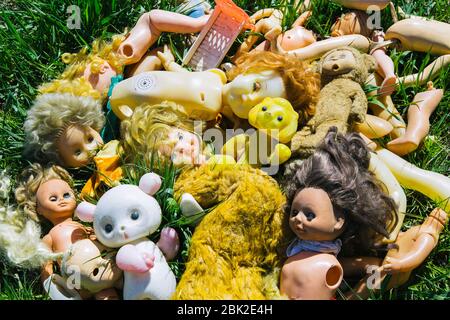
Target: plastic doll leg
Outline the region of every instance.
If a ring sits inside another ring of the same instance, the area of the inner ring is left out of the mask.
[[[180,245],[179,237],[177,232],[175,229],[168,227],[162,229],[159,241],[157,242],[157,246],[160,248],[164,255],[167,261],[168,260],[169,261],[175,258],[178,253]]]
[[[377,61],[377,72],[382,75],[384,79],[378,92],[380,96],[384,96],[391,95],[395,91],[397,78],[395,74],[394,64],[391,58],[387,55],[383,49],[378,49],[373,52],[372,55]]]
[[[142,15],[139,19],[135,26],[130,32],[125,40],[123,41],[118,50],[127,60],[127,64],[131,64],[140,60],[145,53],[156,41],[162,32],[189,33],[195,33],[200,31],[206,24],[209,18],[209,15],[198,18],[191,18],[191,17],[176,13],[162,10],[151,10],[151,11]]]
[[[378,157],[382,160],[398,180],[403,187],[415,190],[425,195],[438,203],[439,207],[443,208],[448,214],[450,211],[450,178],[438,173],[421,169],[415,166],[386,149],[380,147],[377,151]]]
[[[371,103],[369,106],[374,115],[383,119],[391,123],[393,127],[393,129],[390,134],[391,138],[395,139],[402,136],[406,133],[406,124],[402,117],[396,108],[390,96],[385,96],[380,98],[380,102],[384,104],[385,108],[381,108],[381,107],[375,104]]]

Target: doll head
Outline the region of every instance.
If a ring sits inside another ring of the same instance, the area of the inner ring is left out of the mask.
[[[361,137],[354,133],[344,136],[338,133],[336,127],[332,127],[322,143],[310,157],[302,162],[293,162],[286,177],[285,187],[288,199],[287,212],[290,217],[290,225],[292,229],[300,238],[308,240],[333,240],[337,237],[341,237],[345,245],[351,244],[362,252],[366,252],[382,236],[389,236],[388,226],[396,226],[396,207],[394,201],[384,193],[381,183],[368,171],[369,161],[369,152]]]
[[[277,97],[286,98],[293,106],[300,116],[301,122],[313,115],[320,90],[320,81],[319,74],[313,72],[306,63],[301,61],[294,57],[263,51],[264,52],[249,53],[242,56],[236,62],[236,66],[228,72],[228,76],[231,82],[225,85],[223,92],[223,97],[225,101],[239,117],[247,118],[250,109],[267,97]]]
[[[73,80],[79,78],[85,79],[90,84],[91,88],[95,90],[103,96],[106,95],[110,85],[112,77],[123,72],[124,60],[117,52],[120,45],[123,40],[123,35],[114,35],[111,42],[106,42],[98,39],[93,42],[91,51],[88,54],[88,49],[84,48],[75,54],[66,53],[62,55],[62,61],[68,65],[59,79],[66,80]]]
[[[337,78],[341,78],[353,80],[363,86],[368,78],[369,74],[375,70],[376,63],[374,58],[370,55],[361,52],[356,49],[349,47],[342,47],[330,51],[323,56],[322,57],[318,65],[322,81],[322,86]]]
[[[61,268],[64,275],[70,275],[73,267],[76,267],[80,272],[80,283],[82,288],[88,290],[89,292],[96,293],[102,290],[113,287],[120,279],[122,275],[122,271],[115,265],[114,253],[97,241],[93,241],[89,239],[84,239],[75,242],[64,256]]]
[[[82,221],[93,222],[95,233],[99,241],[104,245],[112,248],[116,248],[154,233],[158,228],[161,222],[162,216],[161,209],[157,201],[151,196],[159,190],[161,184],[161,180],[159,176],[153,173],[148,173],[140,178],[139,186],[131,185],[123,185],[117,186],[107,191],[99,200],[96,206],[85,202],[81,203],[77,208],[77,215]]]
[[[43,162],[54,162],[67,167],[80,167],[85,166],[90,163],[96,152],[103,142],[98,132],[101,130],[105,122],[105,118],[98,100],[88,97],[75,96],[68,93],[51,93],[49,94],[42,94],[37,97],[32,107],[28,112],[24,127],[26,138],[24,150],[25,155]]]
[[[127,156],[126,162],[132,162],[137,155],[143,155],[145,161],[149,163],[153,153],[156,153],[160,159],[171,160],[175,165],[192,164],[202,163],[204,161],[203,150],[203,145],[201,137],[194,133],[194,121],[188,118],[182,107],[172,102],[163,102],[162,104],[152,105],[143,105],[136,108],[130,118],[122,121],[121,130],[123,140],[124,152]]]
[[[62,168],[55,165],[45,168],[39,164],[35,163],[23,171],[20,177],[20,182],[15,192],[18,207],[32,220],[38,221],[42,218],[48,220],[54,224],[58,221],[71,218],[76,206],[76,201],[74,193],[72,189],[72,180],[68,172]]]

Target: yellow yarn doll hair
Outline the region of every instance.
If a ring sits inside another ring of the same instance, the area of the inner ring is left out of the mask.
[[[161,148],[173,148],[175,142],[169,140],[169,134],[172,129],[177,128],[195,133],[194,126],[194,120],[190,119],[182,106],[172,102],[166,101],[160,104],[152,105],[145,104],[135,108],[132,116],[121,123],[121,133],[123,140],[124,154],[126,154],[126,162],[131,163],[134,161],[137,155],[143,156],[145,162],[149,163],[153,152],[157,153],[160,160],[171,160],[161,152]],[[204,123],[202,123],[200,128],[203,133]]]

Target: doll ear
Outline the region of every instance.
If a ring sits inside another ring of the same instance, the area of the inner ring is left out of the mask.
[[[81,221],[88,222],[93,222],[94,218],[94,214],[96,207],[96,205],[83,201],[77,207],[75,211],[76,215]]]
[[[162,183],[160,176],[154,173],[148,173],[144,175],[140,178],[139,184],[139,188],[146,193],[150,195],[154,195],[160,188]]]
[[[343,217],[339,217],[337,220],[336,224],[334,225],[334,229],[335,231],[339,231],[342,230],[343,226],[344,226],[345,220]]]

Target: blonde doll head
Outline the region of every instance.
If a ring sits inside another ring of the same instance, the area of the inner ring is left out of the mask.
[[[98,132],[104,127],[105,119],[99,101],[87,96],[76,96],[70,93],[46,93],[38,96],[28,113],[24,126],[26,136],[24,150],[25,155],[41,162],[54,162],[67,167],[81,167],[89,164],[96,150],[102,145],[103,142]]]
[[[190,119],[185,112],[183,107],[172,102],[165,102],[155,105],[142,105],[136,108],[130,118],[122,121],[121,130],[123,141],[124,152],[127,156],[126,161],[132,163],[137,155],[142,155],[147,163],[151,162],[152,153],[155,153],[160,159],[173,161],[175,165],[192,164],[198,164],[204,162],[202,138],[194,132],[194,120]],[[203,123],[199,123],[201,127],[198,131],[203,132]]]
[[[38,190],[49,181],[57,181],[72,188],[73,182],[69,173],[62,167],[54,165],[45,168],[37,163],[33,163],[20,174],[18,187],[16,188],[15,195],[19,211],[25,213],[24,217],[32,220],[36,222],[40,221],[43,215],[39,212],[38,203]],[[75,200],[73,196],[73,201]]]

